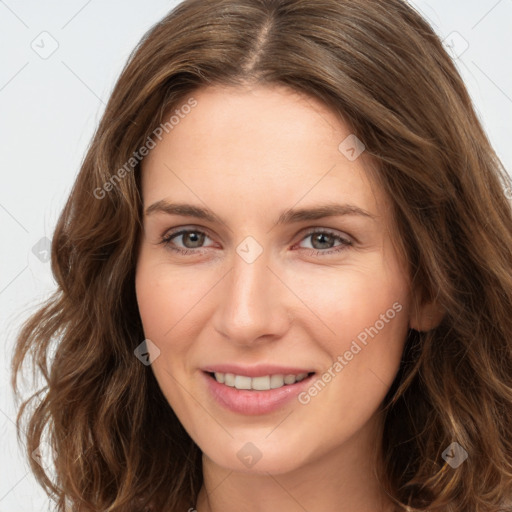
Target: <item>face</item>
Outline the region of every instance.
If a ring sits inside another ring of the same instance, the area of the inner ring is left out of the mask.
[[[151,366],[158,383],[179,420],[210,461],[231,470],[279,473],[294,470],[328,454],[340,452],[358,439],[369,443],[379,408],[397,372],[409,324],[409,282],[393,244],[389,202],[368,176],[369,156],[353,143],[350,127],[320,102],[280,87],[227,88],[210,86],[192,94],[197,104],[176,123],[142,162],[143,229],[136,272],[136,293],[146,338],[158,348]]]

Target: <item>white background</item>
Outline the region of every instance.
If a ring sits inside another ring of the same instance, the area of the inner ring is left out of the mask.
[[[0,512],[28,512],[48,509],[48,500],[31,475],[17,443],[14,424],[15,414],[9,383],[9,363],[16,331],[28,312],[53,286],[48,263],[36,257],[31,249],[44,237],[51,239],[55,222],[69,192],[87,147],[115,81],[130,53],[145,32],[179,2],[162,0],[70,0],[66,2],[25,0],[0,0],[0,142],[1,146],[0,229],[1,244],[0,255]],[[414,0],[414,4],[430,22],[442,39],[447,39],[454,48],[454,57],[475,104],[480,118],[499,156],[510,173],[512,169],[512,31],[512,0]],[[31,46],[49,51],[54,44],[59,46],[52,55],[43,60]],[[44,242],[39,254],[44,256]]]

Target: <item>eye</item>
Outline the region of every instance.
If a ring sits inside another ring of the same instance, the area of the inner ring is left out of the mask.
[[[324,255],[341,252],[354,244],[348,237],[341,236],[335,232],[321,228],[309,232],[302,240],[311,239],[311,248],[302,248],[319,255]],[[335,246],[335,241],[339,241],[339,245]]]
[[[168,233],[164,235],[159,243],[171,250],[184,255],[201,254],[205,240],[210,238],[206,232],[196,229],[181,229],[181,230]],[[306,234],[301,241],[311,239],[311,247],[302,247],[301,249],[306,250],[315,255],[326,255],[341,252],[354,243],[347,237],[340,236],[338,233],[322,228],[318,228]],[[181,240],[181,246],[176,244],[175,240]]]
[[[207,234],[201,230],[189,229],[184,229],[179,231],[166,234],[161,240],[161,244],[168,248],[181,254],[191,254],[201,252],[202,246],[206,238],[209,238]],[[175,239],[180,240],[184,247],[176,246]]]

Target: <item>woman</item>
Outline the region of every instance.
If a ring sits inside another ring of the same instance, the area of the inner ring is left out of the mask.
[[[389,511],[394,510],[490,511],[512,509],[512,444],[509,433],[512,414],[512,211],[505,193],[507,177],[478,120],[459,74],[429,25],[403,1],[335,0],[185,0],[146,35],[126,66],[114,90],[53,237],[52,268],[59,287],[52,299],[24,326],[15,351],[13,385],[30,353],[48,382],[28,420],[28,452],[37,451],[47,430],[54,458],[54,478],[32,459],[33,472],[57,502],[58,510],[250,511],[285,510]],[[26,400],[20,409],[19,422],[29,413]]]

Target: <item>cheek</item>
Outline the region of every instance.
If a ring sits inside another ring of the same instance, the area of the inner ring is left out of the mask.
[[[181,269],[172,270],[169,266],[164,263],[146,258],[143,251],[138,263],[135,280],[137,302],[146,337],[164,342],[172,337],[173,331],[179,328],[179,324],[191,311],[204,291],[205,285],[199,285],[200,281],[194,279],[194,275]]]
[[[365,276],[360,279],[355,279],[353,283],[345,283],[345,288],[338,315],[335,316],[335,311],[331,310],[331,316],[338,319],[336,325],[337,331],[343,334],[343,338],[358,339],[364,344],[365,339],[372,338],[376,336],[394,338],[396,334],[403,332],[404,327],[407,323],[407,315],[404,308],[407,301],[405,288],[392,281],[386,280],[384,276],[373,276],[373,280]]]
[[[179,277],[169,272],[168,266],[141,257],[138,262],[135,280],[136,293],[139,311],[144,331],[145,338],[150,340],[159,348],[159,356],[152,361],[151,368],[162,391],[171,405],[179,410],[182,399],[177,383],[173,376],[181,374],[186,363],[189,346],[188,339],[180,329],[184,326],[181,321],[191,309],[195,301],[193,295]]]
[[[330,275],[328,281],[316,283],[314,290],[323,292],[310,295],[308,300],[315,302],[314,307],[326,325],[334,332],[327,336],[315,338],[323,345],[324,352],[328,353],[331,364],[319,378],[328,383],[325,388],[320,383],[305,396],[302,403],[317,400],[313,407],[320,408],[326,403],[336,403],[340,421],[344,421],[345,412],[350,409],[353,421],[361,425],[374,412],[385,396],[398,370],[408,330],[408,303],[409,299],[407,283],[398,268],[386,271],[385,266],[376,264]],[[322,394],[322,399],[313,398]]]
[[[150,340],[159,348],[159,356],[153,362],[151,366],[156,378],[168,400],[174,406],[181,401],[180,389],[172,377],[191,373],[190,365],[194,361],[193,352],[197,345],[192,341],[197,339],[200,331],[211,316],[208,309],[208,294],[215,282],[205,276],[201,279],[198,270],[191,267],[173,267],[150,254],[146,258],[143,250],[138,262],[135,279],[136,295],[145,338]]]
[[[137,269],[136,277],[135,281],[138,306],[146,338],[153,339],[160,339],[166,328],[171,328],[167,321],[170,304],[165,288],[155,274],[148,268],[141,264]]]
[[[309,330],[309,336],[327,356],[326,366],[319,378],[324,384],[317,382],[302,398],[302,403],[316,402],[313,406],[318,414],[324,405],[336,403],[340,421],[345,421],[346,410],[350,410],[354,422],[361,425],[371,416],[383,399],[394,379],[398,370],[408,330],[408,303],[409,299],[407,281],[396,265],[391,268],[377,259],[370,264],[348,267],[321,276],[302,278],[298,292],[303,300],[321,319],[321,323],[311,314],[309,322],[305,324]]]
[[[307,323],[312,339],[324,340],[331,355],[345,349],[346,344],[359,336],[363,341],[368,329],[375,327],[381,335],[403,338],[407,330],[408,322],[407,306],[408,302],[407,281],[397,267],[390,268],[382,264],[382,260],[376,257],[362,265],[352,265],[333,270],[318,272],[313,274],[301,273],[290,274],[287,278],[290,283],[294,282],[293,290],[312,313],[308,316],[302,315],[302,319],[310,318]]]

